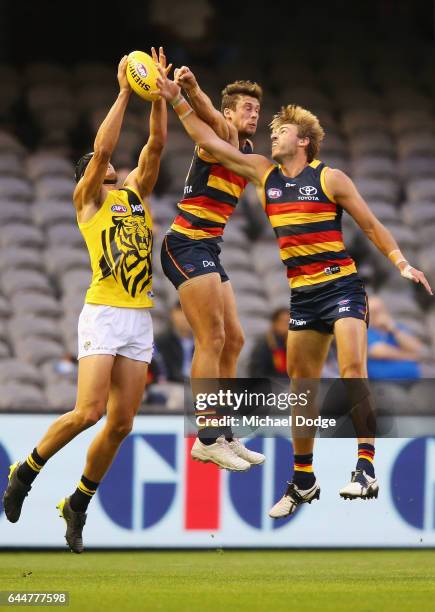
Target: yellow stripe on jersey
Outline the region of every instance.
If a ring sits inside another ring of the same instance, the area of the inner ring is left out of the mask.
[[[321,272],[309,275],[303,275],[294,277],[288,279],[289,284],[292,289],[303,286],[313,285],[324,282],[333,280],[357,272],[356,268],[355,263],[340,268],[340,272],[332,275]],[[325,262],[325,268],[327,265]]]
[[[335,241],[333,242],[323,242],[311,244],[292,246],[280,249],[281,260],[284,260],[290,257],[302,256],[331,251],[334,252],[339,252],[345,249],[344,243],[341,241]]]
[[[336,211],[331,212],[317,213],[292,213],[272,215],[268,217],[273,228],[289,225],[295,225],[312,223],[326,221],[333,221],[336,217]]]
[[[210,174],[208,180],[207,184],[208,186],[224,192],[236,198],[239,198],[243,190],[242,186],[232,183],[214,175]]]
[[[322,163],[321,160],[314,159],[313,161],[309,163],[309,166],[315,169]]]
[[[209,233],[202,230],[196,229],[197,230],[187,228],[174,223],[171,225],[171,229],[187,236],[195,240],[203,238],[210,238],[215,237]]]
[[[329,168],[326,166],[321,170],[320,177],[320,181],[322,189],[325,194],[331,202],[336,203],[334,199],[330,193],[328,191],[325,184],[325,180],[326,172]]]
[[[225,223],[229,217],[229,215],[220,214],[220,213],[203,208],[201,206],[190,204],[180,203],[178,207],[180,209],[201,218],[211,221],[215,221],[221,223]]]

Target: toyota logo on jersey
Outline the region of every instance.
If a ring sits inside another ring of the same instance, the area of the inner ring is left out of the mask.
[[[309,196],[313,196],[317,194],[317,188],[316,188],[313,186],[304,186],[299,189],[299,191],[302,195]]]

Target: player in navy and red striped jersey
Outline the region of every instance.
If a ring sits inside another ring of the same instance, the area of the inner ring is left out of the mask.
[[[238,318],[234,294],[228,277],[219,259],[221,241],[226,224],[231,216],[248,181],[230,169],[226,168],[200,146],[196,146],[184,189],[184,197],[178,204],[178,213],[162,243],[161,258],[163,271],[178,291],[183,310],[192,328],[195,340],[195,349],[192,364],[191,374],[194,396],[196,379],[236,378],[237,362],[244,340],[243,332]],[[260,85],[247,81],[240,81],[227,85],[222,94],[221,112],[217,111],[208,97],[200,88],[188,66],[175,70],[175,80],[187,91],[191,104],[200,117],[224,140],[230,143],[243,154],[252,153],[253,147],[250,139],[256,132],[262,94]],[[227,430],[214,427],[202,427],[192,449],[192,458],[206,462],[211,461],[228,470],[243,471],[264,461],[264,456],[249,450]],[[211,407],[201,415],[211,417],[216,416],[215,408]]]
[[[340,377],[348,379],[367,379],[367,333],[368,315],[366,294],[354,262],[345,249],[341,229],[341,217],[343,209],[351,215],[378,249],[396,265],[403,277],[422,284],[431,295],[431,289],[423,273],[411,266],[402,254],[392,234],[376,218],[349,178],[340,170],[327,168],[317,157],[324,134],[316,116],[299,106],[288,105],[275,115],[271,124],[272,154],[275,163],[260,155],[242,155],[238,150],[222,140],[196,115],[182,97],[178,86],[161,71],[158,84],[161,95],[169,100],[191,138],[229,169],[254,183],[261,194],[265,210],[275,232],[291,290],[291,319],[287,345],[287,366],[291,380],[319,379],[334,334],[336,341]],[[312,467],[314,440],[312,436],[298,437],[293,434],[295,467],[293,478],[281,500],[270,510],[270,517],[278,518],[292,514],[300,504],[318,498],[320,491]],[[378,487],[373,465],[374,451],[374,430],[368,435],[359,435],[357,464],[350,483],[340,490],[340,496],[352,499],[377,497]],[[357,400],[370,415],[370,397],[360,395]],[[357,391],[366,385],[357,385]]]

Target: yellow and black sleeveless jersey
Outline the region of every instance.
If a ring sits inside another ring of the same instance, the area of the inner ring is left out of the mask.
[[[233,213],[240,197],[248,181],[223,166],[203,150],[196,146],[191,164],[186,180],[184,190],[184,197],[178,204],[179,213],[168,230],[195,240],[208,239],[221,239],[226,223]],[[243,153],[252,153],[252,145],[248,140],[242,149]]]
[[[86,295],[86,303],[99,304],[118,307],[141,308],[152,307],[152,221],[149,213],[138,193],[129,186],[121,189],[109,191],[106,198],[98,212],[87,222],[77,224],[84,238],[89,252],[92,269],[92,281]]]
[[[343,241],[341,222],[343,209],[326,193],[324,176],[327,168],[323,162],[314,159],[298,176],[291,178],[282,173],[280,166],[272,165],[266,173],[263,182],[265,211],[274,230],[279,245],[281,258],[287,269],[287,275],[291,289],[304,290],[356,273],[355,263],[346,251]]]

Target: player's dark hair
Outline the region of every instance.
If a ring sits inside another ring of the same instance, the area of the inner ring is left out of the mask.
[[[89,152],[81,157],[76,164],[75,169],[75,180],[78,184],[79,181],[82,177],[86,169],[94,154],[93,152]]]
[[[249,96],[257,99],[261,104],[263,93],[261,86],[254,82],[247,80],[238,80],[226,86],[222,91],[221,111],[223,112],[225,108],[230,108],[231,110],[235,110],[238,99],[242,96]]]

